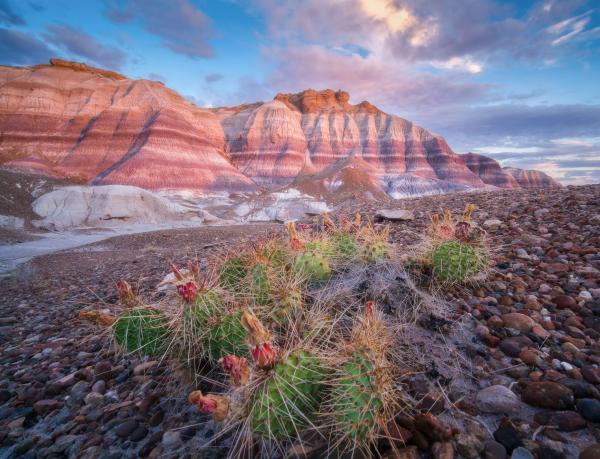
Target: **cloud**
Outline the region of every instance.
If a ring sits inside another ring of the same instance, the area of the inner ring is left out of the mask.
[[[8,25],[19,26],[25,25],[25,20],[13,10],[10,4],[9,0],[0,0],[0,24],[4,24]]]
[[[120,69],[124,64],[126,60],[126,54],[119,49],[111,46],[102,44],[95,38],[83,31],[65,24],[51,24],[47,29],[43,36],[47,41],[65,52],[77,57],[111,69]]]
[[[29,35],[16,30],[0,28],[0,63],[7,65],[26,65],[37,64],[48,61],[54,53],[47,47],[45,43]]]
[[[207,83],[213,83],[222,80],[224,77],[224,75],[217,73],[213,73],[206,75],[204,78]]]
[[[448,60],[444,61],[435,61],[431,63],[432,66],[437,68],[449,70],[455,70],[474,74],[481,73],[483,69],[483,65],[481,63],[474,61],[469,55],[464,57],[454,57]]]
[[[485,100],[491,88],[487,85],[469,82],[457,77],[451,79],[428,73],[412,74],[382,61],[374,56],[363,57],[356,54],[349,55],[336,53],[318,46],[302,46],[287,48],[272,48],[265,50],[265,56],[275,67],[264,83],[273,91],[294,92],[308,88],[321,89],[343,89],[349,91],[354,102],[358,102],[366,99],[375,104],[379,104],[385,109],[397,110],[400,108],[417,107],[425,111],[432,107],[449,106]]]
[[[138,20],[146,31],[161,38],[164,46],[176,53],[192,58],[199,58],[214,57],[214,52],[209,40],[216,36],[211,19],[201,11],[188,0],[172,0],[167,4],[161,0],[125,0],[124,4],[113,0],[104,0],[107,7],[107,16],[116,23],[125,23]]]

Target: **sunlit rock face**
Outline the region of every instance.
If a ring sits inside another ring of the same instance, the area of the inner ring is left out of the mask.
[[[547,174],[537,170],[527,170],[509,167],[505,167],[503,170],[512,175],[522,188],[536,188],[557,187],[561,187],[560,183]]]
[[[217,111],[224,127],[228,154],[240,170],[258,182],[269,185],[290,182],[298,175],[340,166],[351,158],[361,160],[370,167],[371,173],[380,176],[411,175],[426,179],[440,180],[473,187],[480,187],[484,185],[481,179],[467,168],[463,160],[450,149],[443,138],[432,134],[408,121],[399,117],[388,115],[366,101],[352,106],[349,102],[349,93],[329,90],[321,91],[307,90],[297,94],[278,94],[273,101],[261,105]]]
[[[485,156],[473,153],[467,153],[462,156],[467,166],[471,171],[479,176],[485,184],[487,184],[502,188],[519,188],[520,186],[517,180],[508,172],[502,169],[499,163],[493,159]]]
[[[257,186],[224,157],[224,138],[222,126],[212,112],[198,108],[158,81],[130,80],[119,75],[80,65],[75,67],[61,62],[29,68],[0,67],[0,153],[5,167],[64,177],[70,177],[95,184],[128,184],[150,189],[253,190]]]
[[[279,188],[303,180],[317,181],[323,189],[334,191],[343,188],[342,182],[351,178],[363,187],[398,196],[484,187],[488,184],[501,187],[528,186],[533,183],[551,187],[555,183],[548,176],[504,171],[492,159],[454,154],[444,139],[404,119],[385,113],[366,101],[352,106],[348,92],[307,90],[297,94],[279,94],[270,102],[212,109],[199,108],[157,81],[132,80],[116,73],[66,61],[52,60],[50,64],[24,68],[0,67],[0,167],[74,179],[87,184],[124,184],[150,189],[189,189],[201,192],[227,191],[232,192]],[[351,189],[354,182],[344,186]]]

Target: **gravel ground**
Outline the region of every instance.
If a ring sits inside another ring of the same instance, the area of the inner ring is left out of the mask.
[[[600,291],[600,185],[553,190],[488,192],[425,197],[395,202],[389,206],[414,210],[414,221],[392,223],[392,239],[402,248],[416,244],[428,224],[429,213],[447,207],[459,213],[468,201],[479,206],[474,218],[488,229],[494,254],[494,268],[486,281],[474,286],[444,292],[462,332],[433,333],[424,325],[419,345],[433,344],[423,348],[425,364],[429,357],[455,362],[456,355],[436,355],[437,342],[450,342],[469,371],[469,380],[444,375],[443,371],[419,371],[410,377],[408,388],[423,413],[397,420],[407,445],[390,457],[543,458],[580,457],[584,459],[600,458]],[[185,389],[166,364],[118,354],[111,346],[102,329],[77,319],[81,308],[113,308],[116,301],[115,281],[128,278],[137,289],[151,297],[172,259],[182,264],[189,258],[201,258],[219,245],[235,241],[246,244],[271,231],[282,230],[282,225],[263,224],[222,228],[184,229],[117,237],[80,248],[40,257],[21,266],[10,276],[0,280],[0,457],[219,457],[227,452],[221,444],[199,449],[216,427],[184,402]],[[372,217],[379,209],[377,202],[345,207],[340,212],[360,211]]]

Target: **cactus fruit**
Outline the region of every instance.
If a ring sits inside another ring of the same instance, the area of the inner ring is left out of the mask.
[[[272,440],[283,440],[291,436],[296,435],[300,428],[313,423],[318,406],[325,377],[325,373],[318,358],[310,352],[299,350],[289,354],[278,362],[273,371],[257,390],[251,402],[252,409],[250,415],[251,426],[253,431]]]
[[[316,281],[314,282],[324,281],[328,279],[331,273],[329,262],[319,252],[313,251],[308,251],[300,253],[296,259],[294,267],[297,272],[306,277],[308,281]]]
[[[382,396],[382,389],[378,384],[378,377],[373,357],[369,356],[365,351],[353,353],[337,372],[335,380],[335,385],[332,395],[332,410],[335,414],[337,428],[344,437],[353,439],[353,443],[364,443],[370,440],[369,435],[375,430],[379,420],[378,417],[383,409],[384,403]]]
[[[458,282],[463,281],[483,270],[485,264],[483,257],[478,248],[467,243],[456,241],[446,241],[437,245],[433,250],[431,254],[432,267],[434,276],[440,280],[450,282]]]
[[[365,245],[364,250],[364,256],[367,262],[372,263],[376,262],[380,260],[390,258],[390,252],[389,245],[386,241],[380,240],[376,240]]]
[[[222,265],[220,275],[220,284],[223,289],[231,291],[241,291],[243,283],[248,273],[248,268],[247,261],[242,257],[233,257],[228,260]]]
[[[148,355],[162,355],[167,349],[169,345],[169,325],[168,320],[164,313],[155,309],[147,307],[138,307],[125,310],[118,318],[114,324],[112,330],[115,341],[128,352],[138,352]]]
[[[190,393],[188,398],[190,402],[197,407],[200,412],[208,414],[212,414],[214,421],[221,422],[225,420],[229,412],[230,403],[227,397],[219,395],[211,394],[204,395],[201,391],[197,390]]]
[[[333,258],[337,261],[344,263],[348,262],[355,258],[359,250],[359,246],[354,236],[348,233],[339,233],[333,236]]]

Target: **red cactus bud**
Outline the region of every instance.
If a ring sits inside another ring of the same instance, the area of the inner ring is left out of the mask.
[[[183,275],[176,264],[172,262],[170,265],[173,273],[176,279],[180,281],[184,280],[184,276]]]
[[[305,231],[309,229],[309,225],[301,222],[297,224],[298,228],[302,231]]]
[[[252,313],[248,311],[244,311],[242,315],[241,322],[244,327],[248,333],[249,344],[254,345],[259,345],[263,343],[267,342],[271,340],[271,336],[262,324]]]
[[[365,310],[365,316],[368,318],[372,317],[374,312],[374,303],[373,301],[369,301],[366,303]]]
[[[256,345],[251,349],[251,353],[254,360],[257,366],[262,369],[269,369],[273,367],[275,363],[276,355],[275,351],[270,346],[269,342],[264,342],[266,343]]]
[[[454,232],[452,226],[449,224],[445,223],[440,225],[437,231],[437,236],[442,239],[447,240],[452,239],[454,236]]]
[[[198,278],[200,275],[200,271],[199,267],[197,263],[194,263],[190,260],[188,260],[188,270],[192,273],[193,273],[196,278]]]
[[[130,285],[127,281],[123,280],[118,280],[117,285],[118,293],[120,302],[127,307],[131,307],[137,304],[137,299]]]
[[[198,287],[194,281],[188,281],[187,283],[178,285],[177,290],[178,293],[186,302],[191,303],[196,297],[198,293]]]
[[[233,355],[227,355],[222,358],[221,361],[224,370],[229,374],[232,384],[236,386],[241,386],[247,384],[250,376],[250,370],[248,362],[246,358]]]
[[[214,420],[219,422],[225,419],[229,410],[229,401],[226,397],[212,394],[203,395],[203,394],[200,390],[189,393],[189,401],[197,407],[200,412],[208,414],[212,414]]]

